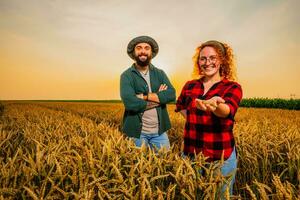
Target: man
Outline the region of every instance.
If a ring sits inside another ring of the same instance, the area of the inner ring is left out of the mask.
[[[163,70],[157,68],[151,64],[151,59],[157,55],[159,48],[157,42],[152,38],[148,36],[139,36],[130,41],[127,47],[127,54],[134,60],[134,64],[121,74],[120,85],[120,93],[125,109],[122,127],[123,132],[128,136],[134,139],[136,146],[140,147],[143,143],[153,149],[154,148],[159,149],[163,147],[167,149],[170,147],[167,131],[171,126],[166,104],[175,100],[175,90]]]

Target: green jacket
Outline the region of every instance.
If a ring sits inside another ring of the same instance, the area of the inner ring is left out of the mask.
[[[141,133],[142,127],[142,115],[145,110],[147,105],[146,101],[136,97],[136,94],[140,94],[142,93],[145,95],[149,93],[148,86],[146,80],[142,77],[133,64],[133,65],[121,74],[120,83],[120,95],[122,100],[125,107],[125,111],[123,117],[122,130],[127,136],[132,137],[139,138]],[[174,88],[170,82],[164,71],[157,68],[150,64],[149,67],[151,87],[151,92],[156,92],[160,101],[160,106],[155,108],[157,111],[159,122],[159,135],[171,128],[171,124],[167,110],[166,104],[170,102],[175,101],[176,96]],[[165,84],[168,86],[167,90],[157,92],[161,84]]]

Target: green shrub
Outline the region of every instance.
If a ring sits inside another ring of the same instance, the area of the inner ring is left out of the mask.
[[[241,107],[247,107],[266,108],[276,108],[294,110],[300,110],[300,99],[284,99],[276,98],[272,99],[266,98],[245,98],[244,100],[243,98],[240,104]]]

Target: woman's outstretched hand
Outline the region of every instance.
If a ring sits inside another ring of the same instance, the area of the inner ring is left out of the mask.
[[[196,107],[201,110],[205,111],[209,111],[214,112],[216,110],[220,103],[225,103],[225,100],[222,98],[218,96],[216,96],[212,97],[213,98],[207,100],[195,99]]]

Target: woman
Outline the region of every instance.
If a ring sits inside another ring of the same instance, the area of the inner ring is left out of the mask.
[[[187,82],[183,88],[176,104],[176,112],[180,112],[186,119],[184,134],[184,154],[192,156],[195,153],[203,153],[208,159],[207,161],[211,162],[224,159],[224,163],[222,166],[221,171],[224,176],[231,176],[229,188],[230,194],[232,194],[233,185],[235,177],[235,172],[237,167],[237,163],[235,145],[233,134],[234,117],[242,97],[242,90],[240,85],[236,81],[235,66],[233,60],[233,54],[232,50],[227,44],[216,41],[207,41],[198,47],[194,56],[194,74],[197,78]],[[223,191],[227,188],[224,184]]]

